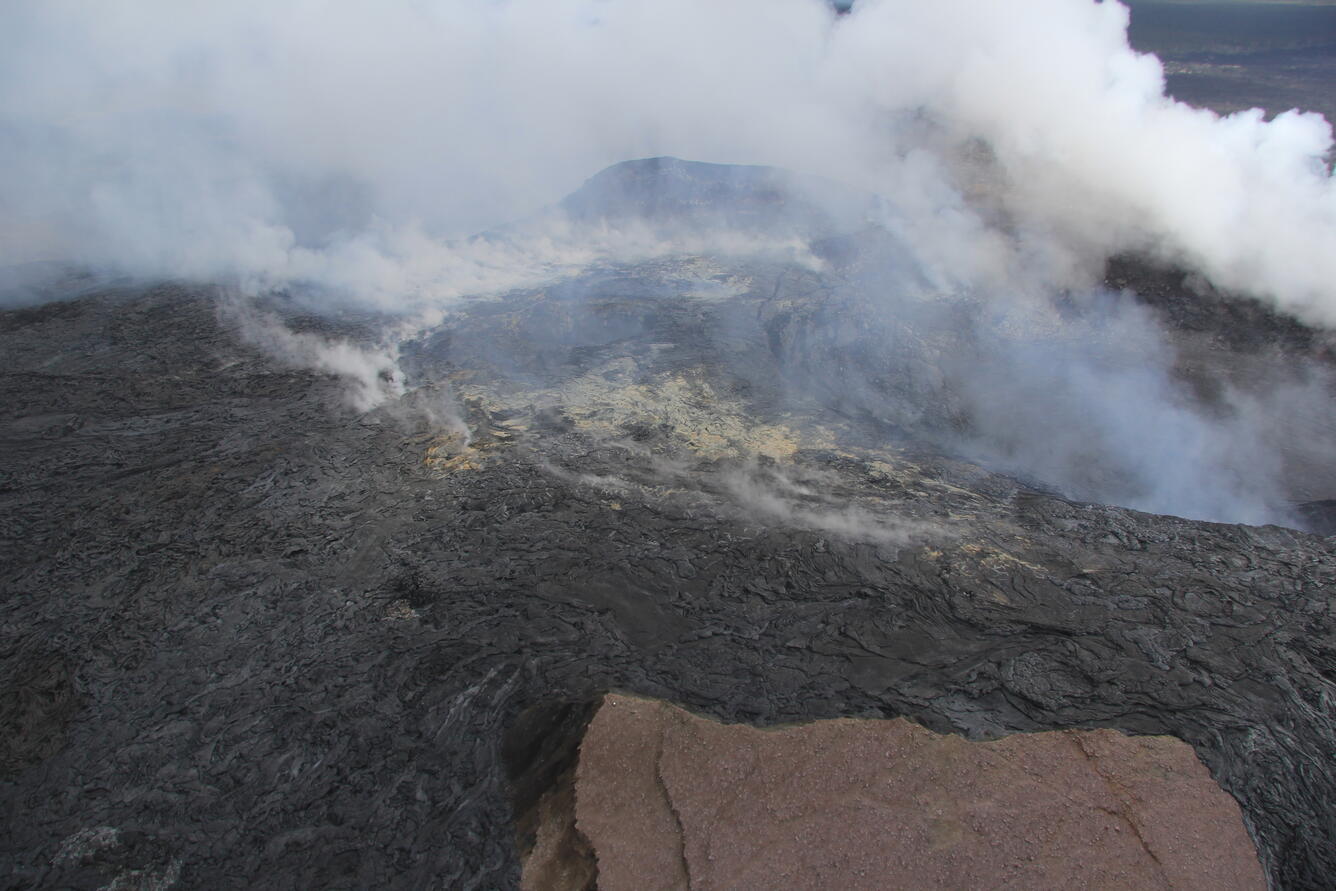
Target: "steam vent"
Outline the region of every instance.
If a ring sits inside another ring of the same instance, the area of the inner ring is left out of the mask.
[[[979,0],[388,0],[382,3],[0,2],[0,890],[344,889],[618,891],[1336,888],[1336,140],[1336,2]]]

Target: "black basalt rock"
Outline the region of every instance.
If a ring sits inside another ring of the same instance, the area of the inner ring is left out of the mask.
[[[1111,727],[1186,739],[1241,806],[1277,887],[1322,887],[1336,871],[1336,727],[1330,705],[1336,678],[1336,556],[1330,539],[1289,529],[1211,524],[1068,500],[925,449],[800,448],[765,461],[703,451],[674,432],[596,426],[602,410],[546,403],[524,390],[506,407],[463,401],[466,416],[492,431],[484,441],[432,451],[451,434],[394,403],[359,415],[338,380],[282,364],[240,341],[207,293],[167,286],[77,299],[47,313],[0,313],[0,519],[0,704],[5,722],[0,853],[6,887],[89,888],[136,882],[145,887],[511,887],[519,879],[514,816],[564,766],[585,706],[608,688],[668,699],[707,715],[762,725],[844,715],[909,716],[932,728],[979,738],[1058,727]],[[713,367],[709,343],[639,350],[638,380]],[[744,398],[758,425],[783,422],[759,386]],[[568,395],[597,384],[574,369],[555,372]],[[731,355],[758,364],[768,354],[763,334]]]

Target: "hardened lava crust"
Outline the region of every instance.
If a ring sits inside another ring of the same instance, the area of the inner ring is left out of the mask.
[[[508,887],[519,881],[512,803],[527,755],[553,721],[516,721],[535,712],[567,720],[606,689],[665,699],[708,716],[760,726],[839,716],[900,717],[975,740],[1059,728],[1108,728],[1184,739],[1240,805],[1276,887],[1320,887],[1336,872],[1333,684],[1336,680],[1336,555],[1330,538],[1285,527],[1214,524],[1071,500],[917,444],[853,433],[838,405],[800,417],[736,369],[780,358],[803,335],[801,306],[745,308],[754,328],[729,323],[739,304],[712,291],[674,302],[636,294],[625,313],[528,292],[477,304],[404,352],[408,392],[366,412],[350,407],[343,379],[285,365],[240,339],[223,296],[203,287],[123,285],[0,315],[0,727],[0,789],[8,815],[0,834],[6,887]],[[574,311],[590,314],[539,350],[508,349]],[[744,288],[762,303],[777,293],[758,268]]]

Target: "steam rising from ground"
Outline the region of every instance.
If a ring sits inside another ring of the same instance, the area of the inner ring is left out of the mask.
[[[763,519],[793,524],[807,529],[836,535],[846,539],[897,547],[931,540],[939,542],[947,538],[950,532],[938,525],[870,512],[857,504],[841,503],[840,497],[830,494],[832,479],[813,474],[814,479],[796,479],[784,472],[752,465],[735,471],[726,477],[725,486],[737,503]]]
[[[259,311],[249,303],[234,299],[222,304],[222,314],[236,326],[243,338],[274,356],[346,380],[349,385],[349,400],[358,411],[365,411],[405,394],[403,376],[398,366],[397,350],[393,345],[372,348],[343,339],[292,330],[277,316]]]
[[[423,326],[464,297],[531,285],[606,260],[698,251],[781,254],[819,266],[795,233],[673,233],[538,212],[611,163],[653,155],[770,165],[825,177],[885,197],[865,218],[893,235],[880,272],[859,282],[890,352],[904,316],[940,325],[933,301],[945,294],[974,301],[978,353],[965,359],[903,350],[937,377],[920,395],[950,394],[973,426],[953,443],[993,462],[1130,504],[1217,518],[1260,520],[1276,486],[1263,427],[1273,419],[1255,397],[1226,395],[1217,416],[1190,405],[1168,374],[1173,358],[1145,319],[1087,319],[1078,337],[1015,337],[1002,329],[1010,323],[1042,330],[1057,292],[1088,293],[1106,256],[1135,249],[1198,269],[1219,287],[1249,291],[1315,324],[1336,324],[1336,188],[1324,158],[1332,146],[1331,128],[1317,114],[1248,112],[1224,118],[1168,100],[1159,63],[1128,48],[1124,6],[1090,1],[864,0],[842,18],[823,0],[454,0],[381,3],[47,0],[0,10],[0,262],[65,258],[139,274],[233,281],[252,292],[297,285],[328,300],[414,313]],[[256,323],[247,328],[272,349],[356,380],[362,408],[403,392],[391,349],[377,354]],[[1306,406],[1304,384],[1287,384],[1281,403]]]

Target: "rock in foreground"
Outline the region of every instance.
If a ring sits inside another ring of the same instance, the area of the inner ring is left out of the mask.
[[[575,829],[555,802],[570,791],[555,788],[538,807],[545,817],[525,866],[526,887],[671,888],[949,888],[974,887],[1265,888],[1262,872],[1236,802],[1217,786],[1189,746],[1171,737],[1130,737],[1113,730],[1024,733],[985,743],[938,734],[905,720],[839,719],[771,730],[713,722],[662,702],[613,694],[606,697],[585,733],[573,777]],[[590,858],[575,845],[592,847],[597,872],[569,868]]]

